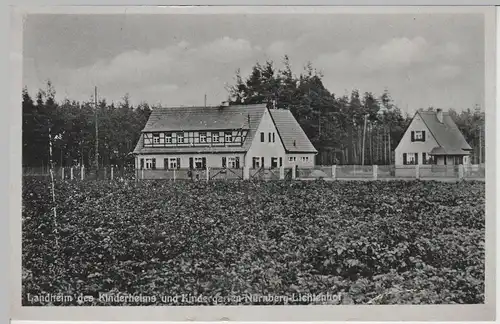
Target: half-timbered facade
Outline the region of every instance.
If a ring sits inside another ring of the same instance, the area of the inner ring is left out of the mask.
[[[212,107],[191,107],[157,108],[153,110],[134,150],[136,169],[191,169],[220,168],[241,169],[246,166],[251,169],[289,167],[297,165],[301,167],[314,167],[314,159],[317,152],[289,110],[268,109],[264,104],[259,105],[247,105]]]

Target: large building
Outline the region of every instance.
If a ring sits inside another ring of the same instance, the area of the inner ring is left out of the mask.
[[[153,110],[143,130],[134,151],[136,169],[191,169],[220,168],[242,169],[246,167],[250,169],[289,167],[314,167],[316,150],[290,111],[283,109],[268,109],[265,104],[211,107],[191,107],[157,108]]]
[[[423,165],[427,164],[450,165],[469,164],[470,160],[469,156],[472,149],[451,117],[447,112],[437,109],[437,111],[417,111],[410,124],[397,147],[395,151],[395,165]]]

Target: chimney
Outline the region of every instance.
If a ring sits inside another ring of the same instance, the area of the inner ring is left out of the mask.
[[[439,122],[442,123],[443,123],[443,113],[442,109],[438,108],[436,111],[436,115]]]

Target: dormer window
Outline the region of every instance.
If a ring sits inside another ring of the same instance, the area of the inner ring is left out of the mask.
[[[231,143],[232,141],[232,132],[225,132],[225,142],[227,143]]]
[[[184,143],[184,135],[183,133],[179,133],[177,136],[177,143]]]
[[[205,132],[200,132],[199,135],[199,139],[200,143],[206,143],[207,141],[207,133]]]
[[[165,136],[165,143],[172,143],[172,133],[166,133]]]
[[[214,132],[213,134],[212,132],[212,142],[217,143],[219,142],[219,134]]]

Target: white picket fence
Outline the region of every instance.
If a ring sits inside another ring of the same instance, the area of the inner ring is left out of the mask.
[[[71,167],[57,168],[53,170],[55,179],[70,180],[112,180],[128,178],[138,180],[156,179],[179,180],[273,180],[296,179],[322,179],[335,180],[348,179],[371,180],[394,179],[485,179],[485,165],[404,165],[400,166],[390,165],[368,165],[364,166],[358,165],[332,165],[330,166],[316,166],[308,168],[265,168],[255,169],[247,168],[231,169],[227,168],[183,169],[143,169],[127,170],[110,167],[101,168],[98,174],[83,167]],[[23,176],[50,176],[50,170],[46,168],[23,168]]]

